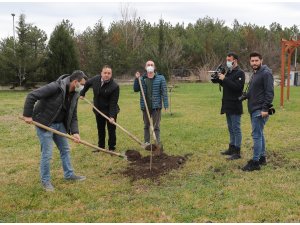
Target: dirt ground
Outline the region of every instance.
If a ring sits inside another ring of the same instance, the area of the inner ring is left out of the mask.
[[[125,154],[130,162],[126,169],[123,173],[126,176],[131,177],[132,182],[133,181],[141,179],[145,179],[149,178],[154,180],[159,178],[161,176],[166,174],[172,170],[176,169],[180,169],[184,164],[188,158],[189,155],[181,156],[170,156],[165,153],[158,155],[152,157],[152,166],[150,171],[150,156],[142,157],[138,151],[134,150],[127,150]]]

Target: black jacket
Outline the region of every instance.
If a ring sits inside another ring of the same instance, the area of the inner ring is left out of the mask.
[[[242,102],[237,99],[242,95],[245,81],[245,73],[241,70],[239,66],[236,66],[232,71],[228,71],[223,81],[218,79],[217,78],[217,82],[223,87],[223,94],[222,101],[221,114],[227,113],[228,114],[237,114],[239,115],[243,113],[243,109]]]
[[[92,87],[94,95],[93,100],[95,107],[110,117],[115,117],[119,112],[118,99],[119,101],[119,86],[112,78],[108,83],[104,83],[102,87],[101,86],[101,77],[100,75],[96,75],[87,81],[84,87],[80,94],[81,96],[85,96],[86,92],[88,91],[90,87]],[[95,114],[99,114],[94,110],[93,110]]]
[[[251,81],[247,95],[248,101],[248,109],[249,113],[253,113],[256,110],[261,110],[265,112],[267,112],[271,105],[274,97],[274,91],[273,76],[271,71],[266,65],[262,65],[258,71],[252,75]]]
[[[34,121],[38,122],[44,125],[49,126],[53,123],[61,111],[63,106],[65,102],[66,92],[67,92],[66,88],[70,83],[70,75],[66,74],[61,76],[55,81],[48,84],[29,93],[27,96],[24,106],[23,116],[28,117],[32,117]],[[74,134],[79,133],[77,115],[77,106],[79,94],[75,92],[72,99],[70,101],[70,105],[68,110],[67,108],[67,117],[64,122],[65,127],[68,133]]]

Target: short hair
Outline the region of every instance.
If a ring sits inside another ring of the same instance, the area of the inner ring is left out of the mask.
[[[253,57],[259,57],[260,61],[262,59],[262,55],[260,53],[256,52],[252,52],[251,54],[250,52],[250,59]]]
[[[70,82],[74,81],[75,80],[79,81],[79,82],[83,79],[87,80],[88,78],[84,73],[83,71],[79,70],[75,70],[70,76]]]
[[[104,65],[102,68],[102,70],[105,69],[111,69],[112,71],[112,67],[108,65]]]
[[[227,55],[227,57],[232,57],[237,60],[238,60],[238,55],[237,54],[233,52],[229,52]]]

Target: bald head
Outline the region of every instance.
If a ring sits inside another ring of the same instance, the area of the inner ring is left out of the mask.
[[[146,68],[149,66],[153,66],[155,69],[155,65],[153,61],[151,60],[150,60],[146,62],[145,67]]]

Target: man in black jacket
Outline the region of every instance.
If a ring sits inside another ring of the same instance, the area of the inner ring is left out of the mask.
[[[274,91],[273,76],[271,71],[266,65],[262,65],[263,60],[262,55],[256,52],[252,52],[250,55],[250,64],[254,72],[252,76],[251,81],[249,86],[249,90],[246,96],[248,100],[248,110],[250,114],[251,118],[252,132],[252,136],[254,144],[253,147],[253,159],[249,161],[241,170],[246,171],[260,170],[260,165],[266,165],[265,144],[265,139],[263,131],[265,124],[269,117],[268,109],[272,106],[272,102],[274,97]]]
[[[108,137],[108,144],[109,150],[114,151],[116,144],[116,126],[111,123],[112,121],[116,122],[119,109],[118,103],[119,97],[119,85],[113,80],[112,75],[112,68],[106,64],[102,69],[101,75],[97,75],[87,81],[80,95],[81,95],[82,99],[91,86],[92,87],[94,96],[93,99],[95,107],[110,118],[110,121],[108,121],[97,112],[98,111],[93,110],[95,114],[97,123],[98,135],[98,146],[101,148],[105,148],[105,138],[106,134],[105,129],[106,123],[107,125],[109,139]]]
[[[245,75],[238,65],[238,55],[234,53],[228,53],[226,59],[226,65],[228,69],[226,74],[219,74],[219,78],[215,82],[219,83],[223,88],[223,96],[222,101],[221,114],[226,114],[228,129],[230,136],[229,148],[220,154],[227,155],[231,156],[227,159],[233,160],[241,158],[240,153],[242,137],[241,128],[241,114],[243,113],[243,109],[242,102],[238,99],[242,94],[244,86],[245,80]]]
[[[57,80],[29,93],[25,102],[23,115],[26,122],[30,124],[33,120],[47,126],[64,133],[71,133],[76,139],[80,140],[77,117],[77,104],[80,91],[83,87],[87,78],[82,71],[74,71],[71,76],[67,74],[60,76]],[[64,172],[64,176],[66,180],[84,180],[85,176],[78,176],[74,174],[70,158],[70,149],[66,138],[40,128],[36,127],[41,146],[41,154],[40,171],[42,186],[47,191],[54,191],[54,188],[51,183],[50,178],[50,161],[52,156],[53,140],[60,151],[60,155]]]

